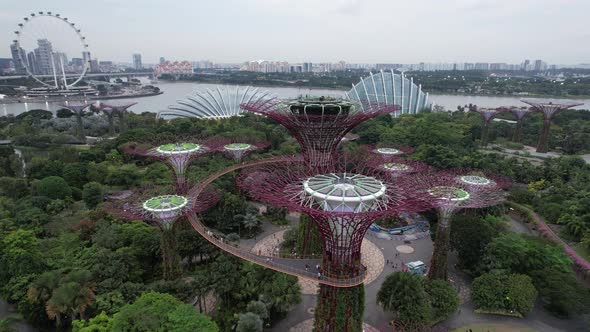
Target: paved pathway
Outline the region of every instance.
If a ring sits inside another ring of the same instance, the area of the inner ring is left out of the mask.
[[[313,330],[314,319],[312,318],[304,321],[292,327],[287,331],[289,332],[309,332]],[[379,330],[372,326],[366,323],[363,323],[363,331],[366,332],[379,332]]]

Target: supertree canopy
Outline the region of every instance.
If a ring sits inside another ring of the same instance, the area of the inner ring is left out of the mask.
[[[487,207],[503,203],[506,193],[502,190],[510,185],[511,181],[504,177],[493,175],[487,172],[464,170],[459,169],[440,172],[427,172],[401,179],[405,186],[409,186],[422,193],[424,198],[438,212],[438,222],[433,254],[428,275],[430,279],[447,279],[447,258],[450,236],[450,222],[455,213],[463,209],[474,209]]]
[[[252,152],[259,150],[262,150],[268,147],[270,143],[266,141],[251,139],[234,139],[229,139],[220,141],[220,151],[237,162],[240,162],[246,156]]]
[[[125,119],[127,111],[129,108],[137,104],[137,102],[121,103],[107,103],[101,102],[101,106],[103,109],[109,109],[111,114],[117,114],[119,118],[119,132],[121,133],[125,131],[126,125],[126,121]],[[109,117],[109,125],[112,121]]]
[[[488,140],[488,133],[490,124],[494,117],[501,113],[506,112],[506,108],[477,108],[475,111],[479,113],[482,117],[483,121],[484,121],[482,130],[481,143],[482,146],[487,146]]]
[[[345,135],[356,126],[366,120],[381,114],[391,113],[399,110],[399,106],[374,103],[364,105],[354,102],[331,98],[320,97],[318,98],[302,98],[285,102],[277,100],[260,102],[245,103],[240,106],[245,110],[264,115],[283,125],[297,140],[301,147],[303,156],[309,167],[317,169],[325,168],[334,160],[338,146]]]
[[[188,188],[188,184],[185,175],[187,167],[192,160],[208,153],[216,151],[222,146],[222,141],[215,139],[210,139],[202,142],[194,141],[184,141],[173,143],[168,143],[164,144],[158,143],[130,143],[122,149],[126,153],[154,158],[163,162],[172,170],[175,176],[177,192],[182,194],[187,192]]]
[[[125,199],[115,201],[111,204],[110,208],[113,214],[121,218],[131,220],[143,220],[151,223],[155,225],[162,231],[161,244],[163,275],[165,279],[173,279],[179,276],[181,270],[180,265],[180,260],[176,251],[176,235],[174,231],[174,223],[180,219],[188,215],[203,212],[216,204],[219,199],[217,192],[211,188],[209,188],[197,198],[191,195],[180,195],[170,194],[166,195],[158,194],[156,189],[150,188],[144,188]]]
[[[295,161],[256,167],[242,173],[238,178],[238,186],[257,200],[270,205],[287,208],[292,211],[298,211],[309,215],[318,228],[323,241],[322,276],[344,279],[353,278],[361,274],[360,253],[361,243],[367,230],[374,220],[404,212],[410,213],[427,209],[428,206],[411,187],[400,186],[392,177],[388,177],[380,170],[366,166],[362,163],[354,161],[332,163],[318,173],[316,168],[309,168],[305,162]],[[344,297],[337,301],[338,289],[332,286],[322,285],[321,287],[315,323],[316,329],[322,331],[358,331],[362,322],[362,306],[355,305],[356,297]],[[360,321],[357,311],[361,310]],[[347,289],[341,292],[355,292]]]
[[[531,112],[535,111],[530,108],[526,107],[507,107],[505,108],[507,112],[511,112],[516,118],[517,124],[516,122],[516,127],[513,136],[513,141],[516,142],[521,142],[522,140],[522,128],[524,117],[528,114],[533,113]]]
[[[83,103],[75,103],[61,104],[60,106],[73,112],[76,117],[77,123],[76,135],[80,140],[85,140],[84,127],[82,117],[84,113],[91,105],[85,102]]]
[[[374,145],[367,145],[362,147],[371,153],[376,155],[385,160],[389,160],[397,158],[404,155],[411,154],[416,150],[413,147],[397,145],[389,144],[381,144],[376,146]]]
[[[553,117],[558,113],[564,110],[574,107],[578,106],[583,105],[583,103],[571,102],[555,103],[551,101],[525,100],[521,100],[522,102],[527,104],[531,106],[533,110],[538,111],[543,113],[544,119],[543,124],[543,128],[540,137],[536,152],[545,153],[548,151],[548,142],[551,123]]]
[[[421,172],[428,170],[429,166],[423,162],[405,159],[398,157],[396,157],[386,160],[380,157],[374,157],[368,159],[367,163],[372,167],[379,169],[394,177],[402,176],[416,173]]]

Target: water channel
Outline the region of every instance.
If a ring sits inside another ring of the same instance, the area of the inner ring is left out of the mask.
[[[165,109],[170,105],[175,104],[178,100],[183,99],[188,95],[200,90],[213,89],[221,85],[186,82],[165,82],[163,81],[156,85],[165,93],[159,95],[147,97],[123,99],[115,102],[129,102],[134,101],[138,103],[129,110],[137,113],[146,112],[157,112]],[[520,97],[469,96],[463,95],[430,95],[430,99],[434,105],[439,105],[449,110],[455,110],[458,105],[476,104],[480,107],[519,106],[526,106],[520,102]],[[318,95],[339,97],[344,95],[344,90],[326,89],[314,89],[283,87],[259,87],[260,90],[267,90],[281,98],[293,98],[302,95]],[[17,115],[23,112],[35,109],[43,109],[54,111],[61,108],[57,102],[48,102],[44,103],[20,103],[0,104],[0,116],[12,114]],[[586,104],[579,108],[586,109],[590,108],[590,99],[577,99],[576,101]]]

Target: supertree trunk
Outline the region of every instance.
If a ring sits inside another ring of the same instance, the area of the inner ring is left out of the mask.
[[[337,331],[350,332],[358,332],[362,331],[362,325],[364,309],[364,284],[358,286],[347,288],[338,288],[326,285],[321,285],[320,288],[315,312],[314,329],[315,332]]]
[[[161,238],[162,265],[163,271],[163,278],[166,280],[173,280],[178,278],[181,274],[180,258],[177,253],[176,232],[174,226],[169,229],[165,229],[162,231]]]
[[[326,276],[343,279],[357,277],[361,272],[361,256],[360,249],[363,238],[370,224],[351,217],[335,217],[326,219],[315,219],[324,243],[323,249],[321,277]],[[364,309],[364,285],[351,288],[340,288],[322,285],[319,292],[314,331],[326,332],[339,331],[351,332],[362,331],[362,320]]]
[[[85,140],[84,128],[82,114],[76,114],[77,126],[76,132],[76,136],[81,140]]]
[[[447,280],[448,276],[448,253],[450,238],[450,217],[444,216],[446,217],[439,217],[434,247],[428,274],[428,278],[431,280]]]
[[[488,143],[489,121],[485,121],[482,129],[481,144],[482,147],[486,147]]]
[[[517,121],[515,130],[513,136],[513,141],[516,142],[520,143],[522,140],[522,133],[523,119],[521,118],[520,117]]]
[[[118,113],[119,121],[119,133],[123,133],[126,129],[126,121],[124,112],[120,112]]]
[[[112,114],[107,114],[108,121],[109,125],[109,136],[113,137],[115,136],[114,119],[114,115]]]
[[[540,136],[538,145],[536,151],[537,152],[542,153],[546,153],[548,150],[548,142],[550,130],[551,123],[551,119],[549,118],[544,118],[542,131]]]
[[[316,254],[319,258],[319,256],[322,251],[322,243],[321,236],[315,223],[311,221],[308,215],[302,214],[300,218],[300,222],[298,226],[297,234],[296,249],[297,254],[304,257]]]

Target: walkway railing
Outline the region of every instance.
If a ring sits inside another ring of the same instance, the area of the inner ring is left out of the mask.
[[[321,259],[301,259],[259,255],[246,250],[242,250],[239,245],[229,242],[222,237],[218,236],[211,230],[201,223],[196,214],[189,214],[188,218],[192,227],[208,241],[220,249],[233,255],[267,268],[327,285],[344,288],[356,286],[362,284],[367,274],[366,266],[362,266],[359,276],[351,278],[337,278],[321,275],[318,279],[318,272],[314,266],[321,264]],[[220,177],[239,169],[260,165],[278,162],[293,161],[291,157],[275,157],[271,158],[233,165],[218,172],[211,174],[190,190],[191,196],[198,197],[208,185]]]

